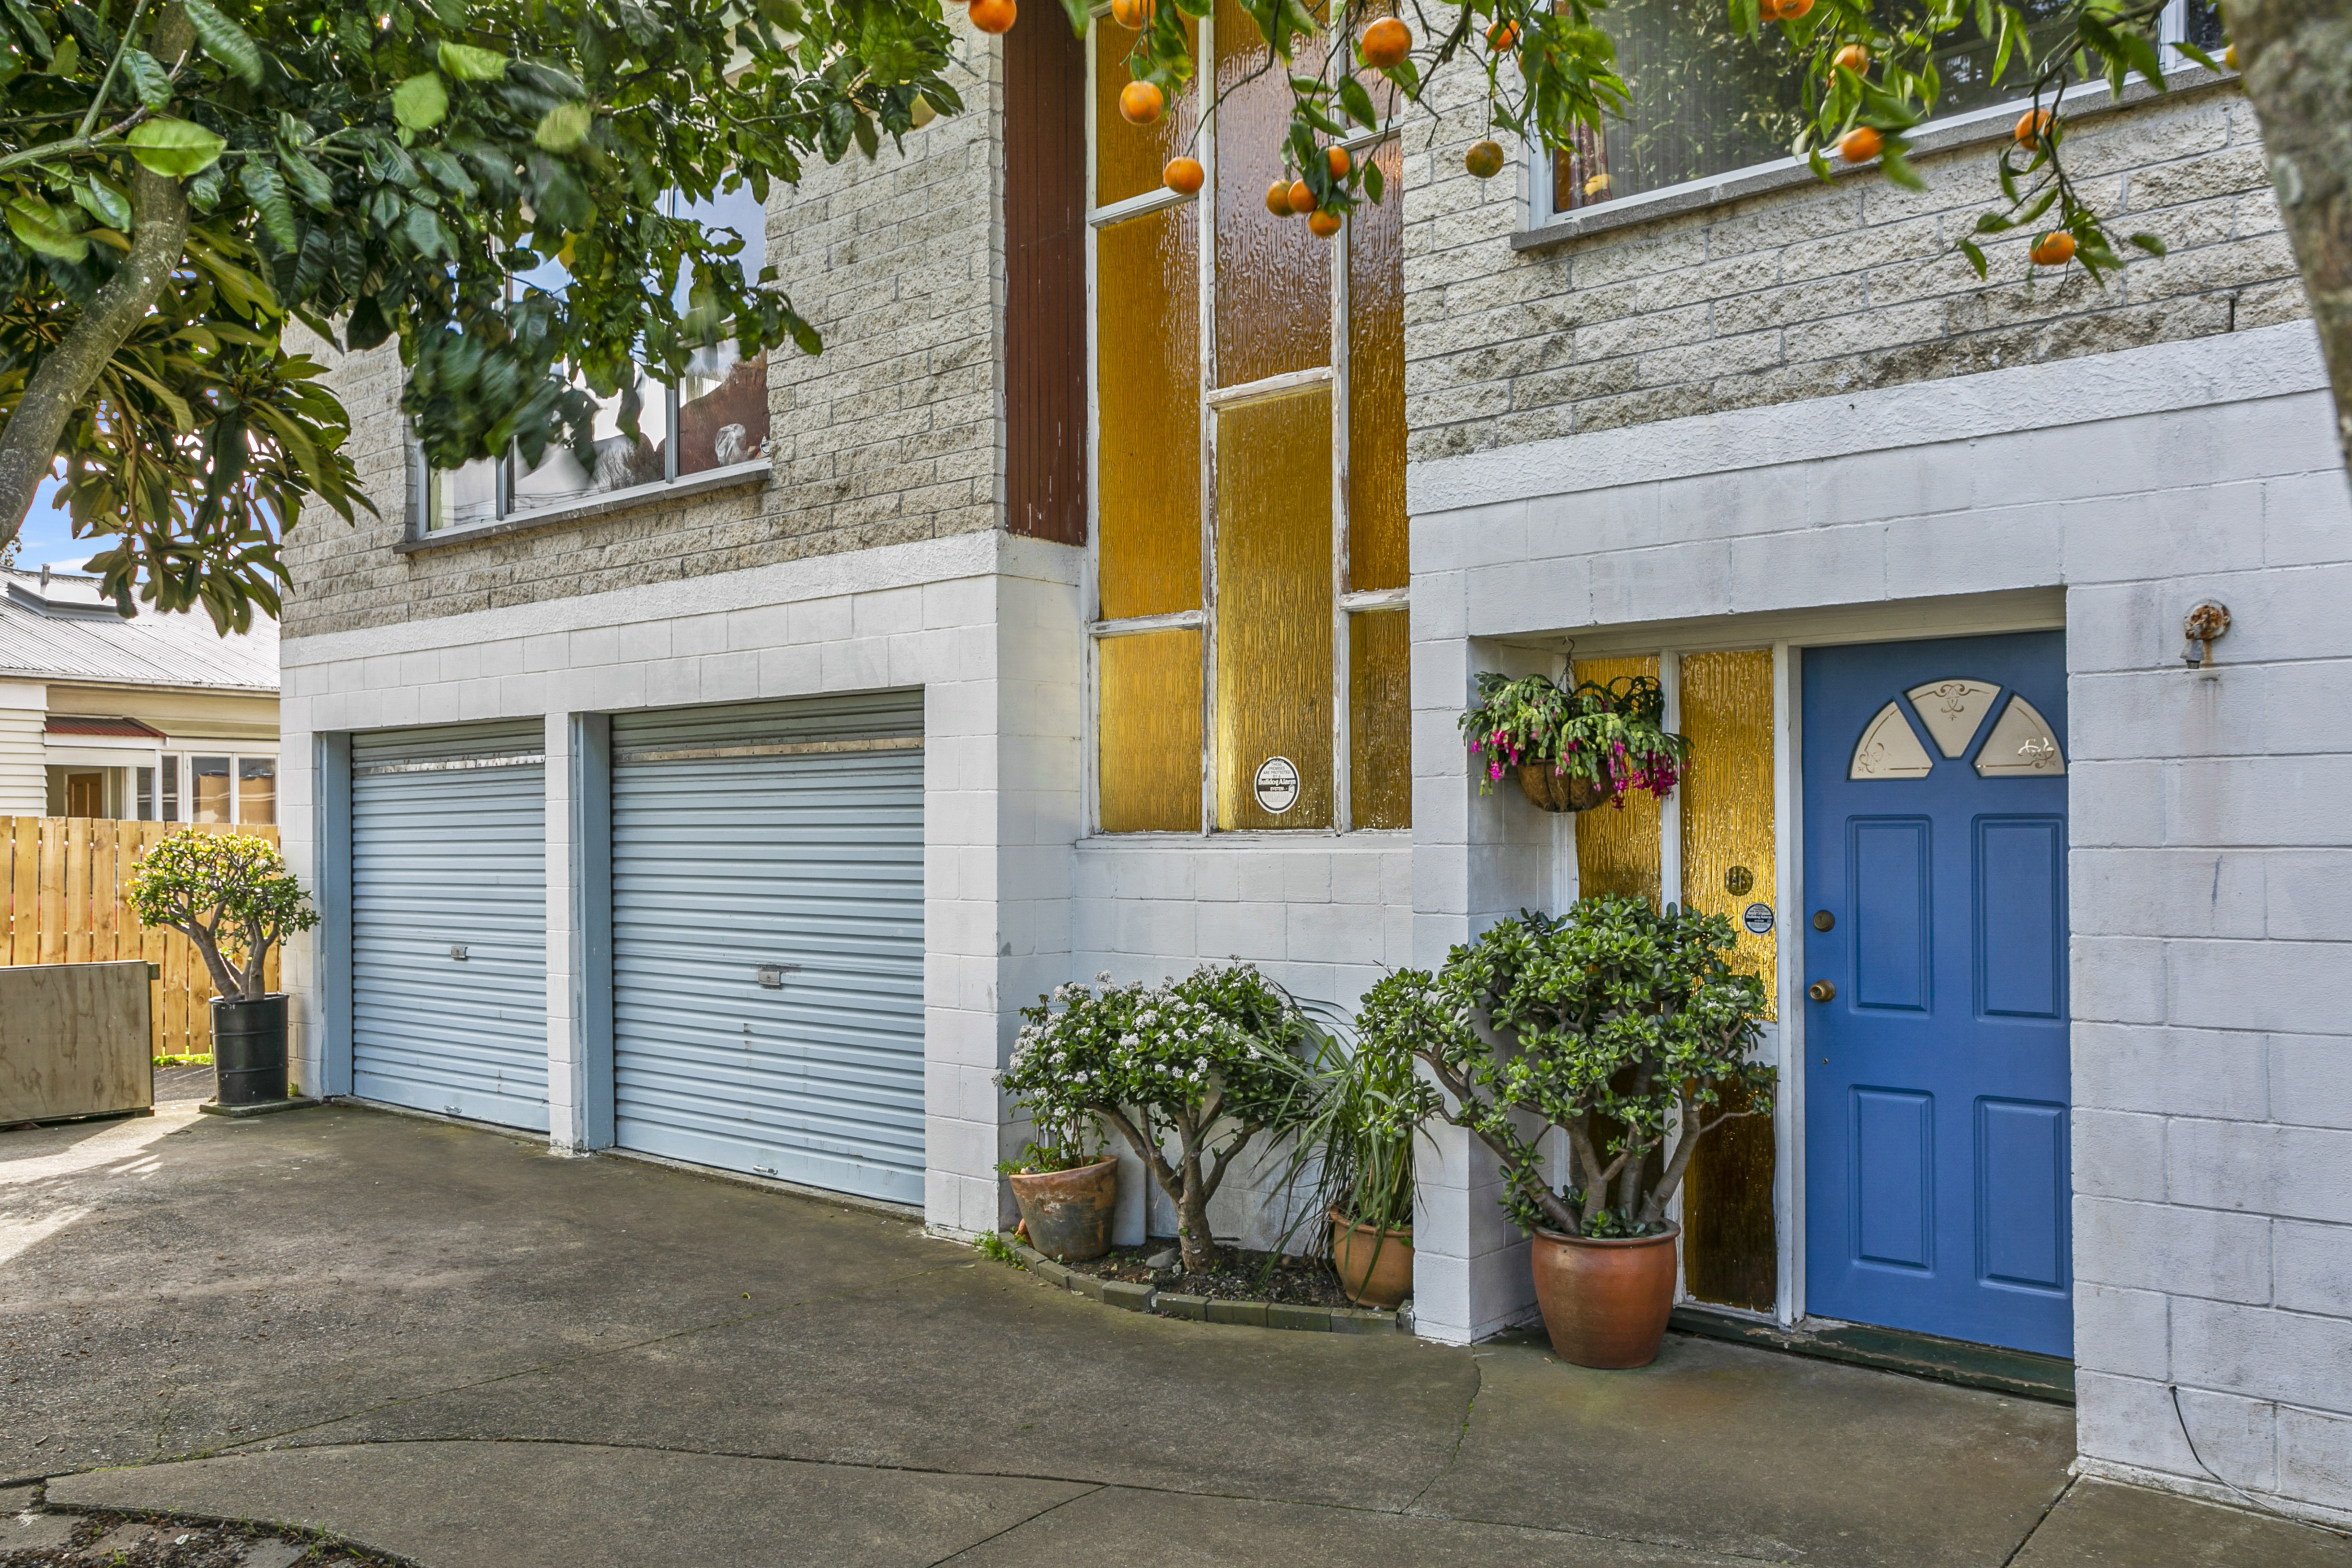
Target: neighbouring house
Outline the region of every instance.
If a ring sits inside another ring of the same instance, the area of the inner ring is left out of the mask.
[[[1710,1148],[1682,1206],[1687,1300],[1736,1321],[1861,1323],[2070,1361],[2087,1468],[2352,1519],[2352,1040],[2343,1021],[2352,787],[2352,510],[2310,316],[2235,82],[2206,72],[2068,104],[2077,177],[2171,250],[2102,288],[1997,245],[1985,282],[1952,249],[1985,205],[2017,106],[1962,88],[1919,142],[1925,193],[1776,158],[1790,93],[1648,4],[1624,11],[1662,70],[1622,128],[1482,184],[1462,163],[1484,121],[1460,103],[1353,143],[1389,184],[1331,243],[1265,211],[1279,84],[1244,82],[1257,39],[1232,0],[1202,26],[1203,79],[1241,86],[1209,123],[1189,95],[1152,131],[1115,112],[1129,37],[1107,20],[1083,46],[1047,16],[969,45],[968,110],[734,216],[828,342],[824,356],[722,363],[653,397],[646,441],[428,474],[405,439],[388,353],[339,366],[378,519],[307,521],[288,547],[285,844],[329,918],[289,950],[305,1085],[908,1207],[957,1235],[1007,1223],[997,1163],[1018,1146],[996,1081],[1024,1004],[1059,981],[1250,959],[1301,994],[1347,1005],[1388,967],[1428,965],[1496,917],[1615,889],[1730,913],[1775,999],[1776,1110]],[[1670,803],[1556,816],[1477,784],[1454,726],[1480,671],[1655,675],[1698,761]],[[1416,1329],[1466,1342],[1531,1316],[1529,1269],[1483,1155],[1446,1128],[1422,1168]],[[1161,187],[1161,163],[1194,133],[1213,177],[1193,199]],[[2184,616],[2226,605],[2225,635],[2186,642]],[[2210,39],[2211,12],[2180,5],[2170,36]],[[1132,1181],[1124,1235],[1161,1231]]]
[[[119,616],[94,577],[44,570],[0,572],[0,815],[172,822],[272,824],[278,821],[278,710],[277,626],[262,619],[247,633],[222,637],[201,614]]]

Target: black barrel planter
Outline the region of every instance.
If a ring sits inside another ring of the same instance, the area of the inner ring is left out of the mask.
[[[288,994],[281,993],[253,999],[233,999],[216,996],[212,1000],[213,1048],[217,1103],[223,1106],[254,1105],[287,1100]]]

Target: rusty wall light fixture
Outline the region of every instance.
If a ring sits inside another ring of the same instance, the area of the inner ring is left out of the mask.
[[[2185,615],[2183,625],[2185,641],[2182,657],[2185,664],[2193,668],[2208,668],[2211,663],[2211,643],[2228,632],[2231,622],[2228,608],[2217,601],[2204,601]]]

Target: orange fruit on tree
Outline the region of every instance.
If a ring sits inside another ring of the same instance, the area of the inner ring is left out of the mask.
[[[1144,81],[1131,81],[1120,90],[1119,110],[1123,119],[1137,126],[1148,126],[1160,121],[1164,106],[1164,96],[1159,86]]]
[[[2044,234],[2029,253],[2035,265],[2058,267],[2064,265],[2072,259],[2076,250],[2076,241],[2070,232],[2060,230]]]
[[[1860,43],[1850,43],[1837,51],[1833,58],[1833,65],[1860,74],[1867,70],[1871,61],[1869,51]]]
[[[1384,17],[1376,21],[1365,30],[1360,45],[1360,56],[1365,64],[1376,69],[1390,69],[1402,63],[1410,53],[1412,40],[1409,28],[1401,21],[1393,17]]]
[[[1798,19],[1809,13],[1816,0],[1780,0],[1778,19],[1787,21]]]
[[[1197,195],[1204,185],[1205,173],[1203,166],[1192,158],[1181,156],[1170,161],[1163,171],[1163,182],[1166,187],[1186,195]]]
[[[1347,178],[1352,167],[1352,159],[1347,149],[1339,146],[1333,146],[1327,150],[1327,162],[1331,177],[1337,182]]]
[[[988,34],[1002,34],[1011,29],[1016,19],[1016,0],[971,0],[969,10],[971,21],[976,29]]]
[[[1338,234],[1342,226],[1342,220],[1337,214],[1322,209],[1318,209],[1309,216],[1307,226],[1312,233],[1320,237],[1328,238]]]
[[[1154,9],[1154,0],[1112,0],[1111,14],[1115,21],[1129,30],[1139,31],[1151,21]]]
[[[2021,146],[2029,150],[2036,149],[2055,121],[2053,110],[2028,110],[2017,122],[2013,133],[2014,140]]]
[[[1303,180],[1291,182],[1286,193],[1287,205],[1292,213],[1303,215],[1314,210],[1317,203],[1310,188]]]
[[[1496,23],[1487,31],[1486,40],[1491,52],[1506,53],[1515,47],[1518,40],[1518,30],[1515,23],[1506,19]]]
[[[1501,171],[1504,162],[1504,153],[1499,143],[1490,139],[1474,143],[1465,155],[1465,165],[1468,173],[1482,180],[1490,178]]]
[[[1883,148],[1884,139],[1878,130],[1866,126],[1857,126],[1845,132],[1835,144],[1841,159],[1853,163],[1862,163],[1877,156]]]
[[[1289,195],[1290,187],[1288,184],[1278,179],[1271,184],[1265,198],[1265,205],[1268,210],[1276,216],[1285,217],[1292,216]]]

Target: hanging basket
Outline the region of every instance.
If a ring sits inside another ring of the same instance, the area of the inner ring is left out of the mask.
[[[1518,765],[1516,771],[1522,792],[1529,801],[1544,810],[1558,813],[1588,811],[1609,802],[1614,795],[1613,785],[1606,780],[1597,783],[1580,775],[1559,773],[1545,763]]]

